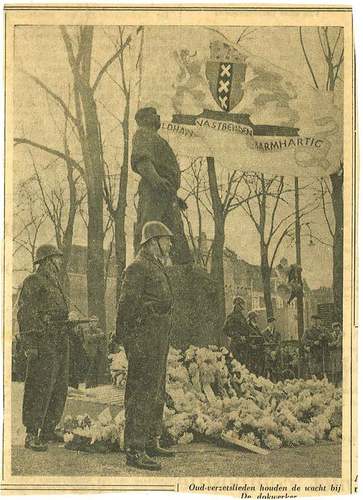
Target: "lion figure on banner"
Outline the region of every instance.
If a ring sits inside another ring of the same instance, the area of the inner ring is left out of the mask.
[[[173,56],[180,70],[176,76],[176,83],[172,85],[175,89],[175,94],[172,99],[173,108],[177,113],[181,113],[187,111],[188,113],[199,112],[203,105],[206,97],[205,86],[206,85],[204,76],[202,75],[203,61],[197,57],[197,50],[193,54],[187,49],[182,49],[179,51],[174,51]]]

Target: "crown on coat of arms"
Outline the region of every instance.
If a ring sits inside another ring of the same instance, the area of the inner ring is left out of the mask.
[[[215,61],[219,61],[235,63],[245,63],[246,59],[238,50],[228,44],[224,42],[215,40],[210,43],[210,55],[211,59]]]

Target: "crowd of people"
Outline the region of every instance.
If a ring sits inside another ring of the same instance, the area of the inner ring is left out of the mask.
[[[268,378],[275,382],[287,378],[295,378],[298,374],[299,358],[304,369],[302,375],[308,378],[314,376],[320,379],[326,377],[335,384],[340,384],[342,380],[342,331],[340,323],[334,322],[329,329],[323,326],[320,315],[312,315],[311,320],[311,326],[305,331],[300,348],[298,341],[283,341],[281,334],[276,327],[276,319],[272,316],[267,319],[267,327],[261,331],[257,323],[257,315],[256,311],[250,311],[245,316],[245,300],[240,296],[235,296],[233,303],[233,310],[228,314],[223,327],[223,333],[228,337],[230,350],[237,359],[256,375]]]

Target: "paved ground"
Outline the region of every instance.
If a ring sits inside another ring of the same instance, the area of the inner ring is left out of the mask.
[[[341,477],[341,446],[328,443],[293,449],[283,449],[271,452],[268,456],[262,456],[234,449],[222,448],[208,444],[197,443],[175,447],[176,457],[172,459],[162,459],[162,471],[149,473],[130,468],[125,465],[125,457],[123,453],[93,454],[74,452],[64,449],[62,445],[52,445],[47,453],[35,453],[23,448],[24,431],[20,421],[22,384],[13,384],[12,455],[12,470],[14,475],[85,476],[89,475],[112,476],[148,475],[155,476],[192,476],[267,477]],[[104,408],[104,404],[68,399],[65,414],[81,414],[86,413],[95,416]],[[112,411],[115,415],[119,409],[115,406]]]

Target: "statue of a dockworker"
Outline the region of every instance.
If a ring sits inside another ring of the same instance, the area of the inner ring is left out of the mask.
[[[186,207],[185,202],[176,195],[180,187],[181,173],[177,159],[171,147],[166,140],[159,135],[158,131],[161,125],[160,117],[155,108],[148,107],[138,110],[135,116],[138,128],[133,138],[131,161],[132,169],[141,176],[138,191],[137,219],[134,231],[134,245],[135,255],[139,251],[142,229],[148,221],[159,221],[165,224],[172,232],[174,236],[174,242],[170,257],[174,264],[185,264],[193,261],[184,230],[181,213]]]

